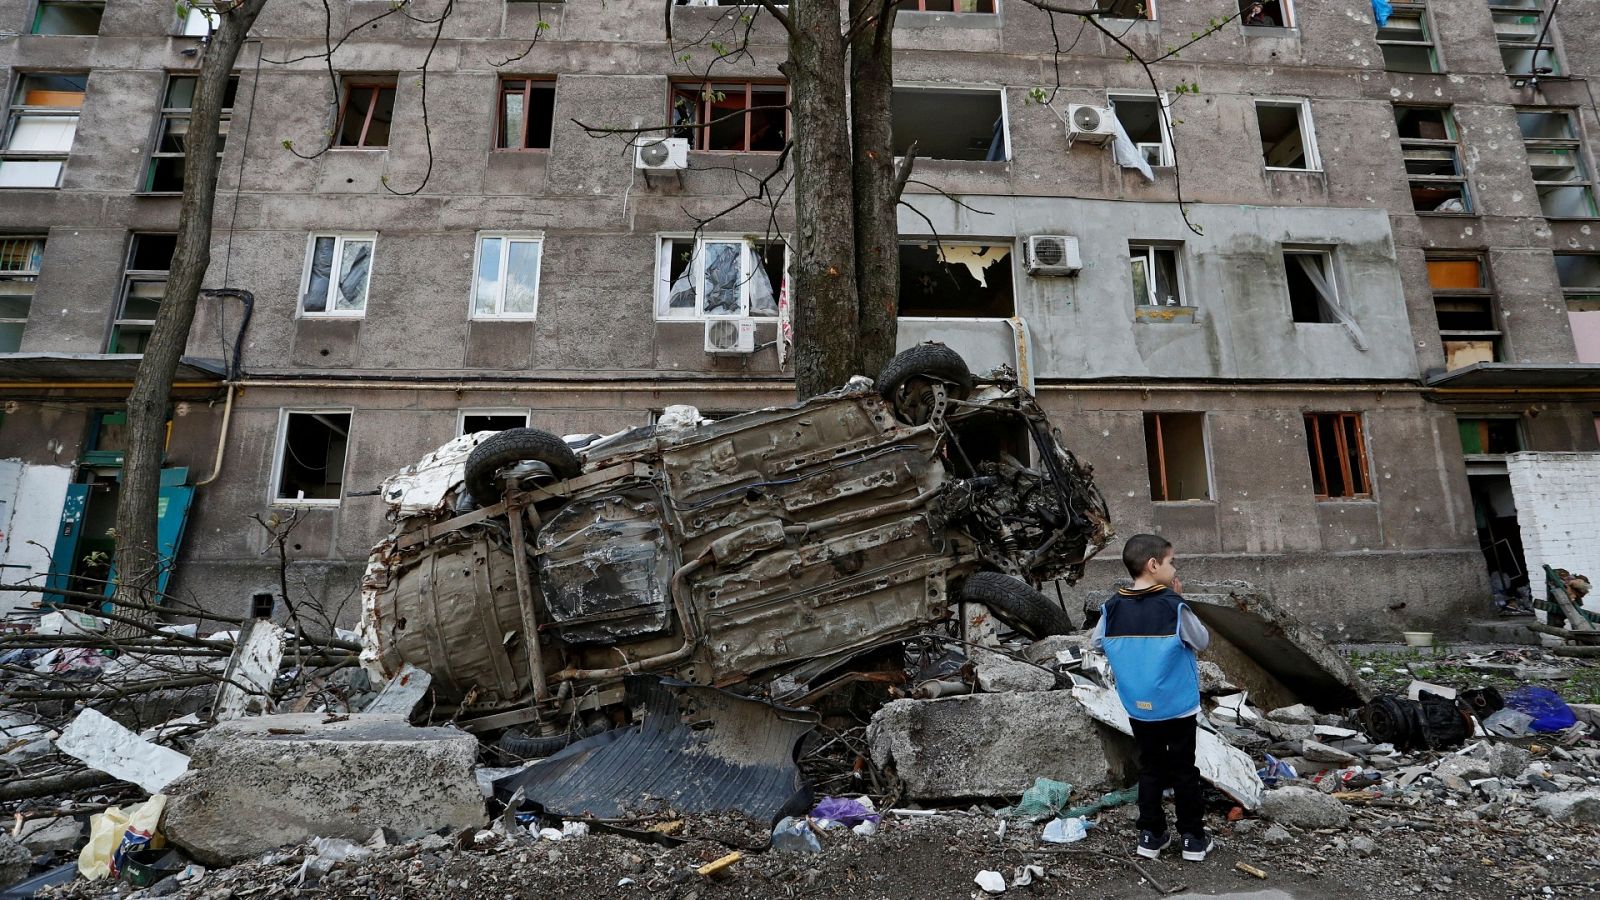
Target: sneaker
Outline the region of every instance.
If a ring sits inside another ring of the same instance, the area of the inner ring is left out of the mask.
[[[1158,858],[1161,851],[1172,844],[1172,838],[1169,832],[1158,833],[1146,830],[1141,832],[1137,848],[1138,855],[1152,859]]]
[[[1202,833],[1197,835],[1184,835],[1182,841],[1182,855],[1184,860],[1191,861],[1203,861],[1211,850],[1215,848],[1215,842],[1209,835]]]

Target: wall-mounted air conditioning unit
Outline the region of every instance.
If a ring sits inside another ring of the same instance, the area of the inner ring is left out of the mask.
[[[707,354],[752,354],[755,350],[755,320],[747,318],[718,318],[706,320],[704,324],[704,349]]]
[[[1025,267],[1028,274],[1038,276],[1075,274],[1083,267],[1077,238],[1064,235],[1036,235],[1028,237],[1025,247]]]
[[[636,168],[647,171],[682,170],[687,168],[688,158],[688,140],[683,138],[646,137],[637,139],[634,144],[636,156]]]
[[[1082,104],[1070,104],[1066,119],[1068,127],[1068,146],[1080,143],[1104,145],[1115,139],[1114,112],[1111,108]]]

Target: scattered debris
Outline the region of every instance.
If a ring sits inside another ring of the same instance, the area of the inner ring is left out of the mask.
[[[191,758],[181,753],[149,742],[94,709],[84,709],[56,741],[57,748],[93,768],[137,785],[150,793],[159,793],[187,770]]]

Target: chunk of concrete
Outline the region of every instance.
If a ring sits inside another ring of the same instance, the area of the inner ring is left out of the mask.
[[[190,772],[167,787],[168,798],[162,829],[169,840],[206,865],[227,865],[318,836],[364,842],[379,828],[404,841],[442,829],[480,828],[486,819],[484,803],[473,773],[479,744],[471,735],[452,727],[414,728],[399,716],[356,714],[337,722],[325,722],[322,712],[237,719],[217,725],[197,742]]]
[[[1267,719],[1279,723],[1297,725],[1314,725],[1315,711],[1304,704],[1296,704],[1294,705],[1271,710],[1267,714]]]
[[[1489,760],[1475,758],[1470,756],[1454,755],[1440,761],[1433,771],[1434,776],[1442,781],[1453,776],[1469,782],[1490,777],[1496,773]]]
[[[1313,762],[1337,765],[1349,765],[1355,763],[1357,759],[1354,755],[1326,744],[1314,740],[1306,739],[1301,742],[1300,755],[1304,758]]]
[[[971,657],[974,667],[978,690],[987,693],[1048,691],[1054,687],[1056,680],[1054,675],[1038,666],[987,650],[974,649]]]
[[[1201,660],[1198,667],[1200,679],[1200,691],[1203,695],[1211,696],[1235,693],[1239,689],[1227,677],[1219,665],[1208,660]]]
[[[30,819],[21,823],[18,841],[32,853],[65,852],[77,849],[83,836],[83,823],[71,817],[62,816]]]
[[[1119,787],[1134,770],[1132,741],[1095,722],[1068,691],[1025,693],[977,694],[925,700],[898,700],[885,705],[874,715],[867,734],[874,762],[881,767],[892,765],[912,800],[1018,796],[1042,776],[1092,790]]]
[[[1088,633],[1084,633],[1047,636],[1034,642],[1023,649],[1023,657],[1029,661],[1043,665],[1066,662],[1061,655],[1071,654],[1076,650],[1081,656],[1081,649],[1088,641]]]
[[[32,866],[32,854],[4,831],[0,831],[0,889],[10,887],[26,878]]]
[[[1288,786],[1268,790],[1262,799],[1261,814],[1267,819],[1291,826],[1310,829],[1343,827],[1349,823],[1349,813],[1340,801],[1313,789],[1295,786]]]
[[[1533,805],[1536,810],[1551,819],[1559,822],[1589,824],[1600,824],[1600,790],[1586,790],[1549,794],[1538,799]]]

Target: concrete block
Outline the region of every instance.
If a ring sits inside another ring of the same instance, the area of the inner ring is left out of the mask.
[[[980,649],[974,649],[971,658],[973,662],[978,689],[987,693],[999,693],[1011,691],[1026,692],[1049,691],[1055,686],[1055,676],[1037,665],[1026,663],[1001,654]]]
[[[893,765],[911,800],[930,800],[975,797],[1015,797],[1043,776],[1094,790],[1121,786],[1135,770],[1132,741],[1093,720],[1068,691],[979,694],[925,700],[897,700],[886,705],[875,714],[867,733],[874,761],[880,766]]]
[[[31,869],[32,856],[28,850],[4,832],[0,830],[0,888],[6,888],[24,879]]]
[[[1560,822],[1590,824],[1600,824],[1600,791],[1594,789],[1550,794],[1542,797],[1534,803],[1534,809],[1553,820]]]
[[[1344,827],[1349,822],[1349,814],[1341,802],[1316,790],[1295,786],[1271,789],[1264,794],[1261,810],[1262,815],[1268,819],[1295,827],[1308,829]]]
[[[364,842],[379,827],[406,841],[445,828],[456,830],[483,825],[487,814],[473,774],[478,745],[473,736],[452,727],[413,728],[399,716],[355,714],[340,722],[326,723],[321,712],[240,719],[218,725],[198,741],[189,773],[167,787],[168,800],[162,828],[168,839],[206,865],[225,865],[251,858],[274,848],[320,836]]]
[[[33,854],[76,850],[83,836],[83,823],[71,817],[52,817],[26,820],[22,825],[18,841]]]

